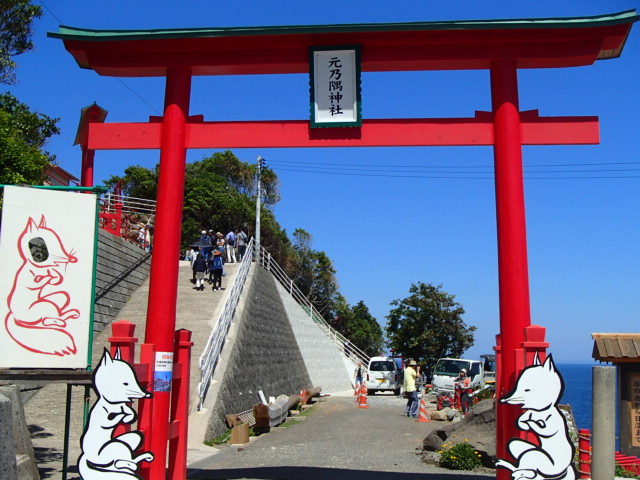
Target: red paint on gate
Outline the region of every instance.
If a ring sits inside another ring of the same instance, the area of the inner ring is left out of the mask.
[[[87,149],[161,148],[161,155],[154,251],[152,263],[146,342],[154,344],[156,352],[172,352],[185,168],[186,148],[306,147],[432,145],[494,145],[500,296],[500,333],[496,347],[498,399],[512,388],[518,375],[527,363],[526,330],[531,327],[522,156],[522,144],[591,144],[599,142],[597,117],[538,117],[536,113],[518,111],[517,69],[527,68],[550,68],[589,65],[597,60],[619,56],[637,15],[633,12],[578,19],[515,22],[485,21],[373,25],[352,25],[222,29],[193,31],[113,32],[97,35],[64,27],[54,37],[61,38],[80,66],[111,76],[167,76],[165,111],[162,123],[88,124]],[[362,50],[362,72],[483,69],[490,70],[493,110],[468,119],[392,119],[364,120],[362,128],[310,129],[309,121],[229,122],[204,122],[202,118],[189,117],[189,101],[192,75],[213,75],[307,73],[309,69],[308,50],[313,45],[359,45]],[[153,402],[153,451],[157,454],[149,478],[164,479],[165,454],[169,429],[169,392],[157,392]],[[497,419],[499,455],[504,454],[506,439],[519,436],[515,423],[518,409],[499,405]],[[92,178],[90,157],[83,164],[83,185]],[[498,477],[507,478],[509,473],[501,470]]]

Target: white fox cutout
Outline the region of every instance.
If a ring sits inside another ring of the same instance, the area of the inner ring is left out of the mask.
[[[46,225],[44,214],[38,224],[30,217],[18,240],[18,251],[23,263],[15,275],[13,287],[7,299],[9,311],[5,319],[5,327],[12,339],[24,348],[34,353],[63,356],[77,354],[77,348],[73,336],[66,330],[68,321],[79,318],[81,312],[74,308],[69,308],[70,296],[63,286],[67,264],[77,263],[78,259],[66,250],[58,234]]]
[[[132,424],[137,418],[137,413],[127,404],[135,399],[149,398],[153,395],[140,385],[130,364],[121,360],[119,348],[113,359],[106,348],[103,356],[93,375],[93,386],[98,398],[91,409],[88,423],[80,440],[82,453],[78,460],[78,469],[83,480],[132,480],[141,478],[137,473],[140,461],[151,462],[154,458],[153,452],[145,452],[136,456],[135,452],[144,442],[143,433],[135,430],[113,437],[116,427],[121,423]]]
[[[534,432],[540,441],[539,446],[528,441],[513,437],[508,444],[509,451],[516,460],[515,464],[500,458],[495,466],[511,470],[513,480],[530,479],[539,480],[575,480],[576,474],[573,464],[575,449],[570,439],[565,418],[558,408],[558,403],[564,390],[564,383],[550,355],[542,365],[536,353],[534,364],[524,369],[518,378],[515,388],[500,402],[515,405],[521,405],[524,412],[517,420],[517,425],[520,430]]]

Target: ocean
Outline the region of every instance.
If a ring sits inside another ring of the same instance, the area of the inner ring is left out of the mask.
[[[565,389],[560,404],[571,404],[576,423],[579,429],[592,429],[592,364],[564,364],[558,363],[557,368],[564,379]]]
[[[592,431],[592,364],[556,364],[563,378],[565,385],[565,389],[560,404],[570,404],[572,408],[574,416],[578,429],[588,429]],[[619,438],[619,425],[616,420],[616,449],[620,449]],[[617,399],[617,392],[611,392],[611,406],[616,405]]]

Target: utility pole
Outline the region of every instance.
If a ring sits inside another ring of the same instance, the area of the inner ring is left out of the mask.
[[[256,259],[259,263],[261,254],[260,247],[260,224],[261,202],[261,175],[262,169],[264,165],[265,160],[260,156],[258,156],[257,163],[257,187],[256,210],[256,216],[255,239],[255,245]]]

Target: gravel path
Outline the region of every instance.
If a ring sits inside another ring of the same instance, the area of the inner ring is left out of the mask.
[[[400,398],[379,395],[369,398],[369,409],[358,409],[352,397],[323,397],[311,410],[308,416],[290,418],[283,427],[273,428],[270,433],[254,438],[245,446],[221,446],[218,453],[190,465],[189,478],[205,480],[224,479],[325,480],[377,480],[472,479],[495,478],[493,473],[454,472],[423,463],[420,456],[422,440],[436,426],[437,422],[419,423],[404,416],[404,406],[406,401]]]

